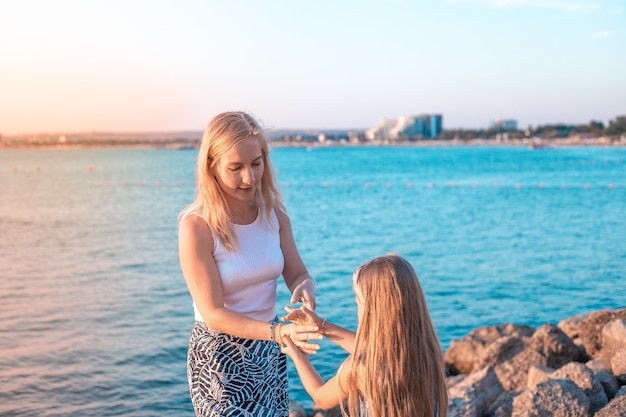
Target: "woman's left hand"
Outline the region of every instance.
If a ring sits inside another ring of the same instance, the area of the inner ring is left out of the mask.
[[[315,354],[320,349],[320,345],[315,343],[309,343],[314,340],[318,341],[323,339],[323,335],[320,334],[317,326],[304,325],[293,323],[283,324],[280,328],[280,341],[282,341],[281,349],[283,348],[287,339],[287,338],[304,353],[309,354]]]
[[[312,277],[309,276],[297,285],[293,290],[291,300],[291,304],[295,304],[299,302],[302,302],[304,306],[311,310],[315,310],[316,306],[315,282]]]

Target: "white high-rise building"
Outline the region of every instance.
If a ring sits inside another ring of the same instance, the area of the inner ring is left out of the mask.
[[[374,127],[366,131],[366,138],[369,140],[397,140],[403,138],[407,138],[410,140],[421,138],[435,138],[442,129],[442,116],[438,114],[425,114],[416,116],[403,116],[396,118],[384,118]]]

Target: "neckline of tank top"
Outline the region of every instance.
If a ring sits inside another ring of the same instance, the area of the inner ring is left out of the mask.
[[[232,225],[236,227],[244,227],[254,225],[259,220],[260,214],[260,208],[257,208],[257,213],[255,218],[252,222],[243,224],[233,222]]]

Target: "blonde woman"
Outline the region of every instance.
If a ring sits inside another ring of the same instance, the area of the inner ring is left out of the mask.
[[[438,338],[430,318],[425,298],[417,276],[410,263],[396,255],[391,254],[374,259],[358,268],[353,277],[353,288],[357,302],[359,325],[355,333],[322,319],[304,306],[298,310],[288,308],[289,313],[284,319],[316,326],[330,340],[350,353],[334,377],[325,382],[310,363],[307,356],[300,351],[289,336],[281,338],[282,351],[291,357],[305,389],[319,408],[328,409],[341,405],[342,415],[358,416],[379,417],[446,417],[448,404],[443,356]]]
[[[308,309],[315,309],[315,282],[308,272],[297,250],[288,215],[283,207],[269,157],[268,144],[263,130],[254,118],[243,112],[226,112],[216,116],[208,125],[203,135],[197,158],[197,195],[194,202],[179,214],[179,256],[182,271],[193,302],[195,321],[189,343],[187,371],[191,400],[197,416],[289,416],[286,360],[276,340],[289,333],[306,353],[314,352],[320,346],[307,341],[322,337],[307,326],[285,325],[278,323],[275,308],[278,278],[282,275],[292,295],[292,303],[302,302]]]

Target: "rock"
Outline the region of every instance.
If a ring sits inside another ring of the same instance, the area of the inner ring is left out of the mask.
[[[587,362],[585,364],[594,374],[596,380],[600,382],[602,385],[608,400],[611,400],[616,394],[620,387],[619,382],[611,372],[610,367],[606,366],[604,361],[601,357],[597,359],[594,359]]]
[[[622,417],[626,416],[626,395],[622,395],[620,396],[616,396],[610,403],[597,413],[596,412],[595,417]]]
[[[531,388],[535,387],[537,383],[544,379],[554,372],[554,369],[549,367],[535,365],[530,368],[528,372],[527,387]]]
[[[607,364],[611,364],[613,356],[621,349],[626,349],[626,321],[618,319],[609,322],[602,328],[602,341],[601,356]]]
[[[340,417],[342,416],[341,411],[339,406],[329,410],[324,410],[314,405],[312,409],[312,412],[311,417]]]
[[[303,406],[295,401],[289,400],[289,417],[307,417],[307,415]]]
[[[511,417],[586,417],[590,416],[590,404],[589,400],[585,394],[575,383],[570,380],[561,380],[549,378],[539,383],[534,389],[526,389],[519,395],[514,398]]]
[[[587,314],[580,314],[565,319],[559,322],[557,326],[562,331],[573,341],[580,340],[580,325],[583,320],[587,317]]]
[[[626,309],[612,310],[606,309],[564,320],[557,326],[546,324],[534,330],[527,326],[517,326],[510,324],[478,328],[453,344],[445,355],[447,368],[462,373],[445,378],[450,396],[450,417],[531,417],[626,416],[623,403],[626,396]],[[574,342],[573,338],[580,339],[580,344]]]
[[[626,349],[626,321],[619,319],[608,322],[602,329],[602,343],[600,355],[604,360],[606,364],[611,365],[612,359],[619,350]],[[619,373],[613,372],[617,375]]]
[[[511,417],[513,405],[513,402],[516,396],[517,396],[523,391],[508,391],[510,392],[505,392],[498,397],[494,403],[490,407],[487,413],[488,416],[495,417]]]
[[[465,374],[458,374],[460,375],[448,376],[446,378],[445,383],[447,388],[449,388],[462,382],[468,376]]]
[[[490,404],[503,390],[492,368],[486,367],[468,376],[449,388],[449,401],[450,403],[449,416],[481,416]]]
[[[601,358],[595,358],[597,359],[592,359],[586,362],[585,365],[594,372],[600,372],[598,371],[606,370],[610,371],[610,367],[606,365],[603,359]]]
[[[484,414],[490,406],[504,391],[492,367],[486,367],[471,374],[461,382],[449,388],[449,399],[451,403],[449,416],[480,416]]]
[[[505,336],[488,346],[477,366],[493,366],[503,388],[507,391],[525,388],[528,380],[528,372],[531,367],[536,365],[543,366],[547,366],[547,361],[544,356],[529,346],[528,338],[519,338],[512,336]]]
[[[611,360],[611,367],[613,374],[622,384],[626,384],[626,348],[624,348],[615,352],[615,353]]]
[[[448,371],[452,374],[462,373],[467,374],[471,373],[475,368],[475,363],[479,360],[487,346],[504,336],[530,337],[534,331],[530,326],[522,325],[516,325],[510,323],[496,326],[486,326],[474,329],[470,333],[459,340],[452,340],[449,347],[445,353],[444,358]]]
[[[580,388],[581,388],[590,401],[590,410],[593,414],[604,407],[609,401],[602,385],[595,377],[593,372],[583,364],[574,362],[571,362],[559,369],[549,376],[549,378],[556,379],[567,379],[572,381]]]
[[[535,331],[531,338],[530,346],[547,358],[547,365],[552,368],[557,369],[569,362],[574,361],[582,361],[586,359],[585,353],[558,327],[551,324],[544,324]]]
[[[588,355],[594,358],[598,357],[602,346],[602,330],[607,323],[616,319],[626,320],[626,308],[624,309],[608,309],[596,311],[589,314],[581,321],[579,329],[580,337],[582,338],[584,347]]]

